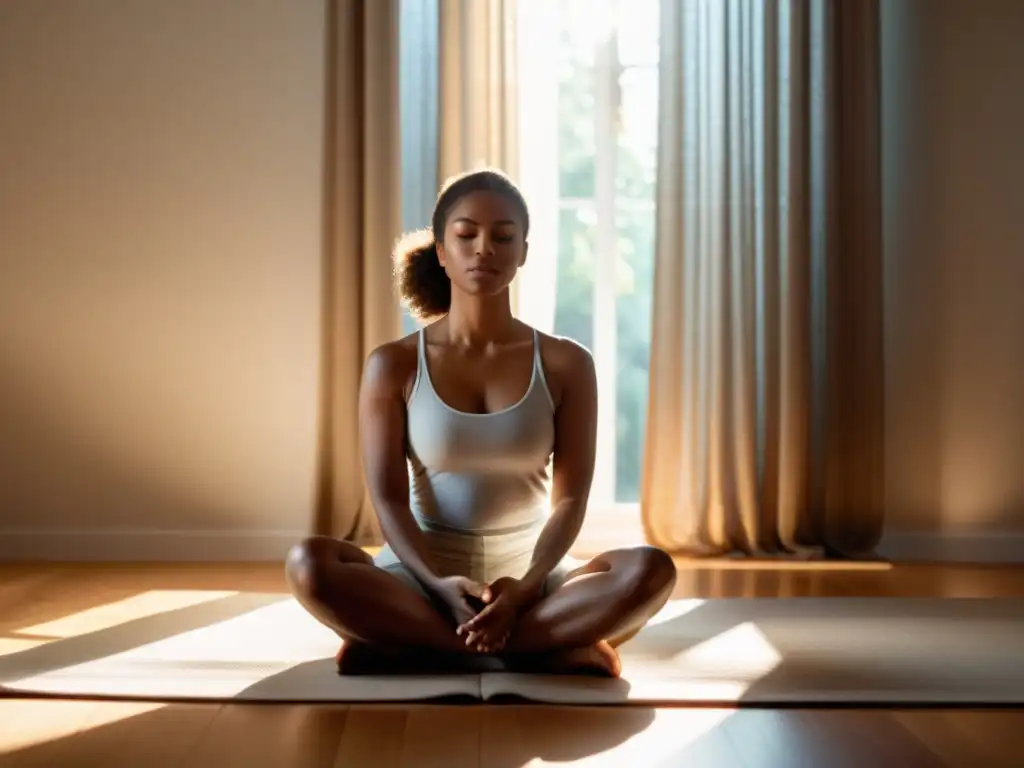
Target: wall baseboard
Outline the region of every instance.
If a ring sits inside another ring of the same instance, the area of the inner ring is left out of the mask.
[[[892,531],[884,534],[878,549],[878,554],[894,562],[974,563],[981,564],[1024,564],[1024,531],[940,532]]]
[[[182,530],[6,531],[0,530],[0,561],[22,561],[31,560],[81,562],[283,562],[290,547],[308,534],[301,531],[257,530]]]
[[[225,530],[25,531],[0,531],[0,561],[130,562],[282,562],[289,548],[307,534],[302,531],[272,530]],[[879,555],[895,562],[1024,564],[1024,531],[961,532],[931,533],[907,531],[894,531],[885,534],[878,548]],[[583,532],[574,549],[574,555],[589,555],[620,546],[642,543],[642,533],[630,527],[623,531],[593,529]]]

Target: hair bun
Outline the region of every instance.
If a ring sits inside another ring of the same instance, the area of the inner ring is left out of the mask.
[[[451,301],[451,284],[446,272],[440,264],[434,237],[431,229],[421,229],[405,234],[397,240],[393,252],[393,264],[400,294],[404,305],[417,320],[427,321],[443,315],[449,310]]]

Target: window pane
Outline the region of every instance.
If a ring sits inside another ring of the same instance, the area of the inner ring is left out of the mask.
[[[656,65],[659,59],[659,20],[660,10],[658,0],[617,0],[616,21],[620,62],[625,66],[644,65]]]
[[[594,243],[596,217],[593,204],[562,206],[559,217],[559,238],[556,305],[554,331],[556,335],[569,337],[593,351],[593,277],[595,264]]]
[[[619,206],[617,221],[619,256],[617,268],[616,315],[617,348],[616,352],[617,370],[616,393],[617,416],[616,425],[616,502],[638,502],[645,429],[650,348],[654,237],[655,218],[653,203],[622,200]]]
[[[601,362],[601,351],[614,355],[599,366],[600,384],[615,407],[602,407],[602,429],[609,429],[598,454],[608,484],[601,487],[597,505],[638,502],[646,417],[653,284],[658,88],[659,0],[559,0],[561,42],[558,107],[558,197],[559,242],[553,332],[574,339],[589,348]],[[600,248],[597,211],[615,209],[615,231],[602,236],[615,237],[614,263],[598,264],[598,258],[613,257]],[[608,130],[614,138],[614,152],[598,159],[596,138]],[[594,320],[595,294],[607,308],[607,318],[614,328]],[[596,99],[605,91],[612,95],[612,113],[597,109]],[[618,51],[619,61],[611,63],[601,50]],[[598,118],[612,120],[612,125],[597,126]],[[520,148],[525,160],[529,158],[529,144]]]
[[[626,68],[619,77],[621,99],[616,176],[616,188],[619,195],[628,198],[654,200],[656,164],[658,102],[658,71],[656,67]]]

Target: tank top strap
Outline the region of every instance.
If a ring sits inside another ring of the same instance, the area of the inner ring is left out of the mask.
[[[425,328],[419,328],[417,335],[417,346],[418,372],[425,366],[426,356]]]
[[[534,352],[533,373],[530,381],[535,380],[539,382],[544,393],[548,404],[554,411],[554,402],[547,381],[544,371],[541,350],[541,342],[539,333],[534,327],[533,332],[533,344]]]
[[[421,327],[417,333],[417,366],[413,384],[409,397],[408,402],[411,403],[413,398],[416,394],[424,378],[426,367],[426,352],[425,329]]]

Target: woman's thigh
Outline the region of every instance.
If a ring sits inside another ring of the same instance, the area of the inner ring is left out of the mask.
[[[397,556],[389,546],[385,545],[373,559],[373,564],[383,571],[398,579],[405,586],[428,602],[445,618],[455,623],[450,608],[427,588],[415,575]]]
[[[572,566],[560,574],[553,573],[552,585],[556,590],[584,576],[599,573],[612,573],[624,589],[641,597],[644,591],[639,587],[650,586],[656,593],[664,586],[674,582],[675,567],[670,557],[661,551],[649,546],[639,546],[606,551],[585,561],[573,559]]]

